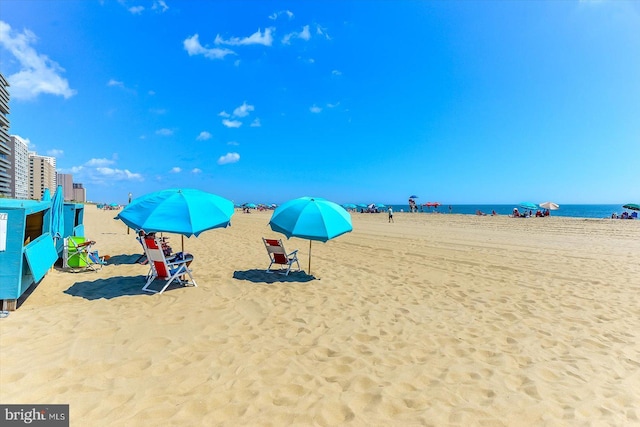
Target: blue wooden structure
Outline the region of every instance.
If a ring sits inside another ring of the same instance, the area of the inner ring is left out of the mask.
[[[17,301],[29,287],[40,282],[59,257],[50,231],[51,223],[51,201],[20,200],[14,199],[0,199],[0,298],[3,302],[3,309],[14,310],[17,306]]]

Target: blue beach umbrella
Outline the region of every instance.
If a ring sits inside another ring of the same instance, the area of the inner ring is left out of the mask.
[[[348,203],[341,205],[346,209],[356,209],[357,206],[355,204],[349,203]]]
[[[231,201],[210,193],[194,189],[169,189],[147,194],[135,199],[124,208],[115,218],[121,220],[129,227],[147,232],[165,232],[179,234],[189,237],[193,235],[197,236],[207,230],[229,226],[231,217],[234,213],[234,207]]]
[[[269,224],[272,230],[284,234],[287,238],[297,237],[309,240],[309,275],[311,260],[311,244],[313,240],[325,242],[353,230],[351,216],[340,205],[322,198],[302,197],[284,203],[274,211]]]
[[[518,205],[522,208],[530,210],[534,210],[538,209],[538,206],[536,204],[529,202],[522,202]]]
[[[419,198],[417,195],[412,195],[408,198],[412,199]]]

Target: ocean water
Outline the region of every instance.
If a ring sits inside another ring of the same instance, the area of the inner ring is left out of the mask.
[[[601,204],[599,205],[560,205],[560,209],[550,212],[551,216],[573,217],[584,218],[610,218],[613,212],[619,214],[627,210],[622,208],[622,204]],[[422,207],[424,213],[432,213],[436,212],[444,214],[462,214],[475,215],[477,210],[490,215],[493,210],[500,215],[508,215],[512,213],[514,207],[518,207],[521,212],[524,210],[515,204],[483,204],[455,205],[451,205],[451,212],[449,209],[449,205],[445,204],[437,208],[429,207]],[[391,205],[395,212],[409,212],[409,206],[408,205]]]

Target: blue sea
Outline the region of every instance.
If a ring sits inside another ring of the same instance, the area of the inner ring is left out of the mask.
[[[602,204],[598,205],[560,205],[560,209],[549,212],[551,216],[573,217],[584,218],[610,218],[613,212],[619,214],[627,210],[622,208],[621,204]],[[514,207],[518,207],[521,212],[524,210],[516,204],[487,204],[449,205],[445,204],[436,208],[423,206],[422,209],[423,213],[432,213],[436,212],[446,214],[464,214],[475,215],[478,210],[490,215],[493,210],[500,215],[508,215],[512,213]],[[409,212],[409,206],[408,205],[391,205],[395,212]],[[451,211],[448,207],[451,206]],[[383,213],[386,210],[382,209]]]

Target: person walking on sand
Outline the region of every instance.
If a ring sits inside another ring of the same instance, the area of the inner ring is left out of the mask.
[[[389,206],[388,209],[388,221],[389,223],[394,222],[393,217],[393,210],[391,206]]]

